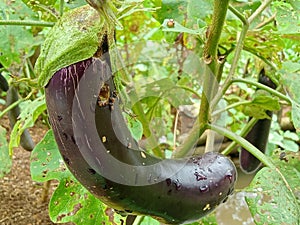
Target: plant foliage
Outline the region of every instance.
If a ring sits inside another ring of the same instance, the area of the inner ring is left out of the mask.
[[[268,117],[265,110],[276,111],[283,109],[289,113],[284,114],[291,120],[294,130],[284,132],[274,120],[269,143],[269,151],[265,159],[274,163],[274,168],[268,167],[262,168],[248,187],[244,191],[251,192],[253,197],[246,198],[251,213],[256,224],[299,224],[300,213],[299,190],[300,169],[299,146],[300,112],[300,59],[299,55],[300,49],[300,1],[271,1],[262,12],[250,24],[244,38],[240,56],[236,62],[234,56],[238,50],[238,39],[245,27],[238,16],[248,19],[265,1],[239,1],[234,0],[230,1],[232,7],[227,13],[226,19],[218,46],[219,60],[224,60],[220,84],[226,84],[226,77],[230,74],[232,65],[237,63],[229,88],[224,91],[224,106],[214,112],[218,115],[223,112],[221,119],[225,121],[227,129],[237,133],[242,131],[250,116],[260,119]],[[120,21],[124,28],[116,31],[118,51],[124,64],[116,71],[125,86],[121,94],[126,97],[133,86],[138,95],[134,102],[129,102],[124,98],[124,114],[134,138],[139,141],[147,131],[146,127],[154,128],[157,141],[168,156],[180,141],[174,140],[180,132],[173,130],[176,116],[174,109],[178,110],[182,105],[199,106],[203,88],[205,64],[201,58],[212,18],[213,8],[213,0],[158,0],[136,1],[127,0],[118,5]],[[60,19],[63,13],[70,14],[72,9],[86,4],[85,0],[63,1],[54,0],[40,1],[19,0],[13,1],[5,0],[0,2],[0,63],[4,68],[0,70],[11,85],[16,85],[20,92],[22,112],[11,132],[8,143],[6,129],[0,126],[0,178],[9,173],[12,163],[12,149],[19,145],[21,133],[26,129],[33,126],[38,120],[48,125],[43,90],[38,87],[46,84],[56,70],[70,64],[91,56],[97,47],[97,34],[91,41],[91,46],[80,46],[90,35],[74,33],[73,40],[65,39],[73,30],[61,34],[61,39],[53,40],[56,44],[52,55],[44,55],[39,46],[53,46],[53,43],[44,43],[45,36],[60,32],[60,26],[67,26],[74,21],[65,21]],[[77,224],[122,224],[125,218],[108,208],[84,188],[67,169],[59,153],[51,129],[35,148],[31,156],[31,169],[32,179],[39,182],[55,180],[59,183],[51,198],[49,206],[50,216],[53,222],[58,223],[73,222]],[[254,94],[256,88],[254,84],[262,67],[266,68],[266,73],[278,87],[272,94],[266,89]],[[53,22],[54,28],[40,26],[18,26],[1,23],[12,20],[38,22]],[[136,102],[141,104],[149,124],[139,120],[133,107]],[[138,216],[135,224],[160,224],[156,220],[150,217]],[[213,214],[194,224],[218,224]],[[71,61],[64,61],[70,50],[74,56]],[[88,27],[90,32],[95,32],[96,27]],[[59,60],[51,56],[60,54]],[[168,25],[171,19],[175,26]],[[133,76],[126,77],[124,72]],[[46,64],[46,70],[40,70]],[[98,27],[104,25],[99,21]],[[1,97],[6,97],[2,92]]]

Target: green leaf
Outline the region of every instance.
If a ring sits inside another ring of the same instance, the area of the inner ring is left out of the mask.
[[[53,20],[55,20],[58,16],[58,12],[55,11],[54,6],[54,4],[58,1],[56,0],[41,0],[37,1],[27,0],[22,0],[24,3],[34,11],[39,12],[42,14],[42,18],[45,19],[46,17],[48,21],[50,17]]]
[[[163,0],[161,8],[158,12],[158,18],[161,22],[167,19],[173,19],[177,22],[181,24],[186,24],[190,27],[202,27],[206,25],[205,19],[212,14],[213,9],[213,5],[211,0]]]
[[[156,220],[151,217],[147,216],[143,216],[145,217],[137,217],[136,221],[137,220],[138,221],[142,221],[137,224],[141,225],[160,225],[160,223]]]
[[[291,4],[292,7],[296,10],[300,10],[300,2],[297,0],[287,0],[288,3]]]
[[[213,11],[213,2],[210,0],[190,0],[187,9],[188,21],[190,25],[196,24],[201,26],[206,25],[205,18],[211,15]]]
[[[216,217],[215,213],[212,213],[208,215],[204,217],[204,218],[200,220],[198,224],[201,225],[218,225],[216,218]],[[194,222],[192,225],[196,225]]]
[[[300,18],[299,14],[300,10],[295,7],[294,9],[293,6],[288,3],[280,2],[276,1],[273,5],[276,6],[273,8],[276,13],[276,22],[278,25],[278,32],[281,34],[291,34],[298,33],[300,32],[300,28],[299,23]],[[299,6],[299,4],[294,4],[294,6]]]
[[[20,138],[24,131],[26,129],[33,126],[38,117],[46,110],[45,96],[41,96],[41,97],[31,100],[24,101],[21,105],[21,112],[18,118],[18,120],[15,124],[11,133],[10,138],[9,148],[11,152],[14,147],[18,147],[20,142]]]
[[[186,33],[190,34],[197,35],[201,34],[203,31],[203,29],[199,30],[194,30],[187,28],[183,26],[178,22],[174,20],[174,27],[168,27],[168,23],[169,19],[165,19],[162,25],[162,29],[163,31],[172,32],[179,32]]]
[[[281,83],[282,83],[284,88],[288,93],[289,95],[295,102],[300,103],[300,91],[299,93],[300,86],[300,82],[296,82],[299,81],[299,77],[300,73],[294,72],[289,72],[289,70],[294,70],[295,67],[294,66],[290,67],[292,65],[289,65],[292,63],[290,63],[286,65],[285,64],[285,68],[289,66],[288,70],[283,70],[279,71],[281,75]]]
[[[298,152],[299,151],[299,147],[298,144],[291,140],[284,139],[281,146],[284,150],[295,152]]]
[[[188,2],[187,0],[163,0],[162,3],[161,9],[158,12],[158,20],[162,22],[165,18],[166,20],[166,15],[167,15],[169,19],[173,19],[179,22],[180,23],[184,22],[186,11],[186,9]]]
[[[49,205],[49,212],[51,220],[56,223],[73,222],[76,224],[92,225],[106,223],[104,224],[110,224],[111,220],[105,213],[104,211],[107,207],[102,202],[87,191],[76,179],[66,167],[60,154],[54,138],[53,131],[49,130],[41,141],[37,144],[32,153],[30,167],[32,179],[35,181],[42,182],[55,179],[59,181],[59,185],[52,195]],[[120,219],[116,214],[115,220],[116,222]]]
[[[285,70],[280,70],[282,71],[279,71],[281,75],[281,82],[283,85],[283,87],[286,91],[291,99],[292,108],[291,113],[291,117],[293,124],[297,131],[299,131],[300,129],[300,93],[299,91],[300,87],[299,76],[299,72],[295,71],[297,72],[292,73]],[[295,64],[292,65],[294,66],[288,70],[295,70],[297,67],[297,65],[295,69]],[[288,65],[284,66],[287,67],[287,66]]]
[[[14,63],[21,63],[23,57],[28,56],[32,47],[38,45],[39,43],[32,33],[31,30],[24,26],[15,26],[1,25],[0,28],[1,29],[0,36],[0,63],[6,68],[10,67]],[[5,0],[0,2],[0,19],[3,20],[38,20],[38,15],[30,10],[23,2],[19,1],[11,1]]]
[[[41,86],[45,86],[53,75],[60,69],[75,63],[86,59],[92,57],[97,50],[99,45],[99,38],[101,38],[105,32],[104,25],[104,21],[95,10],[88,5],[77,8],[65,13],[50,31],[42,47],[42,50],[35,67],[35,71],[39,76],[39,83]]]
[[[280,109],[280,105],[278,99],[277,99],[265,92],[260,90],[257,90],[255,94],[253,100],[252,99],[251,103],[247,104],[243,111],[246,115],[260,119],[271,118],[267,115],[266,111],[275,111]]]
[[[291,130],[288,130],[284,132],[284,138],[286,138],[290,139],[294,141],[298,141],[299,140],[299,136],[295,133],[290,131]]]
[[[143,126],[141,122],[136,118],[135,117],[130,115],[126,113],[123,113],[126,119],[128,127],[133,137],[136,141],[138,141],[142,138],[143,132]]]
[[[64,163],[60,154],[56,143],[54,137],[52,130],[49,130],[45,135],[43,139],[36,145],[32,152],[31,157],[31,162],[30,167],[32,179],[36,181],[43,182],[55,179],[60,180],[69,176],[70,176],[70,172],[67,169]]]
[[[70,176],[61,180],[60,181],[59,185],[53,194],[50,201],[49,206],[49,214],[52,221],[56,223],[61,223],[72,222],[79,225],[82,224],[86,225],[103,224],[110,224],[109,218],[105,215],[104,211],[106,207],[103,203],[88,192],[75,178]]]
[[[284,70],[283,74],[284,72],[286,75],[286,72],[294,73],[298,71],[300,71],[300,63],[288,61],[284,62],[282,64],[282,70]]]
[[[299,194],[300,164],[299,155],[291,154],[285,157],[283,161],[278,158],[282,158],[282,154],[288,154],[281,151],[276,154],[274,160],[282,175],[277,171],[272,170],[266,167],[262,169],[258,172],[248,188],[246,190],[255,194],[255,197],[246,197],[246,201],[249,207],[251,213],[257,225],[270,224],[299,224],[300,213]]]
[[[12,165],[12,159],[10,155],[9,156],[8,146],[6,138],[6,130],[1,125],[0,128],[0,165],[0,178],[1,178],[10,172]]]
[[[292,101],[292,108],[291,115],[293,124],[297,131],[298,133],[300,130],[300,104],[297,102],[292,100],[291,103]]]
[[[142,93],[140,94],[142,99],[143,98],[148,97],[153,97],[166,98],[174,107],[178,107],[180,105],[187,105],[192,104],[191,100],[190,100],[189,96],[185,90],[179,87],[169,78],[162,78],[164,79],[157,80],[153,82],[149,83],[146,84],[143,88],[144,88]]]

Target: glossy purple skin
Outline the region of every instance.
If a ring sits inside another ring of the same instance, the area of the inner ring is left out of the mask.
[[[108,150],[110,154],[119,160],[131,165],[150,165],[161,160],[146,153],[142,154],[135,150],[138,146],[131,136],[121,113],[119,105],[119,99],[115,98],[113,106],[100,106],[96,104],[94,118],[82,118],[88,120],[95,119],[99,139],[106,137],[102,145],[92,151],[84,158],[82,153],[78,148],[72,124],[72,113],[73,101],[78,84],[81,79],[89,79],[92,86],[96,76],[103,76],[103,72],[98,69],[106,69],[110,66],[103,60],[93,58],[74,64],[55,73],[45,89],[47,106],[51,125],[61,154],[67,166],[77,179],[93,194],[109,206],[117,210],[128,213],[149,215],[167,224],[181,224],[195,221],[213,211],[220,203],[224,202],[233,190],[237,175],[235,166],[228,158],[218,153],[213,152],[185,159],[168,160],[168,166],[184,166],[172,176],[162,168],[158,175],[162,181],[156,183],[149,181],[149,185],[139,186],[120,184],[104,177],[98,172],[101,168],[91,164],[90,160],[97,159],[101,161],[101,155]],[[110,96],[114,94],[115,89],[112,78],[104,81],[110,88]],[[84,71],[90,66],[94,67],[95,74],[82,78]],[[115,130],[117,126],[120,136],[116,137]],[[115,170],[107,165],[107,170]],[[123,143],[125,139],[131,146]],[[116,118],[117,122],[111,119]]]
[[[266,149],[271,125],[271,120],[269,119],[261,119],[257,121],[257,122],[252,128],[246,136],[245,139],[255,146],[257,148],[262,152],[264,153]],[[245,173],[250,174],[255,172],[260,168],[261,164],[260,160],[259,160],[244,148],[241,148],[240,156],[239,161],[240,159],[240,164],[241,170]],[[272,81],[269,77],[265,75],[265,72],[263,68],[259,75],[259,83],[263,84],[274,89],[276,88],[276,84],[272,82]],[[273,113],[271,111],[267,111],[268,116],[271,117]]]

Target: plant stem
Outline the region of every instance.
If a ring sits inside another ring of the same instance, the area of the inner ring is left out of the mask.
[[[7,107],[1,112],[0,113],[0,118],[4,115],[9,111],[15,107],[22,102],[29,99],[30,97],[34,92],[35,91],[31,91],[25,98],[21,98],[13,103],[11,104]]]
[[[64,0],[60,0],[59,12],[60,18],[63,14],[64,10],[64,5],[65,1]]]
[[[205,68],[204,77],[203,90],[201,100],[200,110],[196,124],[190,133],[188,138],[183,145],[176,149],[173,153],[173,158],[180,158],[190,154],[199,137],[201,136],[206,129],[206,125],[210,119],[210,101],[212,97],[216,91],[217,83],[216,77],[218,68],[218,57],[217,53],[218,45],[225,20],[229,2],[229,0],[214,0],[214,10],[213,14],[212,23],[209,28],[208,33],[208,37],[204,47],[203,53],[203,57],[204,61],[207,65]]]
[[[247,20],[242,13],[241,13],[236,9],[232,6],[230,4],[229,7],[228,7],[231,12],[235,14],[233,15],[237,15],[235,16],[239,17],[237,18],[241,20],[243,24],[247,24],[248,22]]]
[[[14,108],[18,105],[23,101],[25,100],[23,99],[19,99],[19,100],[14,102],[14,103],[11,104],[1,112],[0,113],[0,118],[3,116],[9,111]]]
[[[229,9],[242,21],[243,27],[241,33],[239,37],[234,56],[232,64],[228,75],[221,89],[214,98],[211,105],[215,106],[219,101],[222,97],[231,83],[231,79],[232,79],[237,68],[237,66],[243,46],[244,40],[245,39],[250,25],[253,21],[272,1],[273,0],[266,0],[266,1],[262,3],[248,19],[247,19],[237,10],[233,7],[229,5]]]
[[[237,78],[232,80],[232,84],[234,82],[240,82],[245,83],[256,86],[257,87],[264,90],[285,101],[290,104],[291,104],[291,99],[283,94],[279,92],[278,91],[271,88],[258,82],[249,80],[247,79],[241,78]]]
[[[262,28],[267,25],[275,21],[276,17],[276,14],[275,14],[269,18],[265,21],[259,24],[255,27],[255,29],[259,29]]]
[[[188,139],[187,137],[185,141],[184,139],[184,144],[183,144],[175,149],[172,154],[172,158],[183,158],[183,157],[192,155],[194,152],[194,147],[197,142],[198,138],[202,135],[207,128],[207,125],[205,124],[201,124],[200,126],[198,122],[196,122],[189,134]]]
[[[276,168],[276,167],[270,159],[263,153],[253,145],[242,137],[230,131],[225,128],[215,125],[210,125],[209,123],[208,127],[213,130],[220,134],[225,136],[230,139],[238,143],[239,144],[253,155],[262,162],[262,163],[270,168],[275,170]]]
[[[253,22],[253,20],[257,18],[260,14],[260,13],[264,11],[268,5],[273,1],[271,0],[265,0],[267,1],[263,1],[261,5],[257,8],[255,12],[248,18],[248,22],[249,24]]]
[[[247,32],[249,28],[249,23],[243,23],[247,20],[242,20],[243,24],[243,27],[240,35],[238,41],[235,51],[235,52],[232,64],[228,75],[221,89],[216,95],[212,101],[212,105],[214,106],[217,105],[217,104],[230,85],[235,72],[237,67],[241,52],[243,48],[243,43],[246,36]]]
[[[125,64],[124,66],[122,58],[120,54],[115,47],[115,51],[111,51],[111,59],[118,59],[113,61],[112,65],[114,66],[113,70],[118,71],[118,75],[115,76],[114,81],[117,87],[118,91],[124,92],[124,96],[130,100],[132,106],[132,110],[142,124],[143,128],[143,133],[147,139],[148,142],[150,146],[154,146],[152,150],[155,155],[159,157],[164,158],[163,152],[161,150],[157,144],[155,137],[151,134],[151,130],[149,128],[149,121],[145,114],[141,103],[137,93],[133,85],[129,86],[130,91],[129,93],[125,93],[125,91],[120,90],[121,86],[118,82],[123,81],[128,84],[133,84],[132,78],[127,70]]]
[[[51,22],[36,21],[32,20],[0,20],[0,25],[9,25],[26,26],[34,26],[49,27],[53,27],[55,23]]]
[[[259,119],[257,119],[253,117],[245,126],[242,130],[239,135],[242,137],[243,137],[248,133],[258,120]],[[221,154],[227,155],[236,147],[238,143],[234,141],[228,146],[227,146],[225,150],[221,152],[223,153]]]
[[[200,99],[201,99],[201,95],[196,91],[191,88],[188,87],[183,85],[178,85],[175,87],[182,89],[186,90],[186,91],[190,92],[196,96]]]
[[[200,126],[203,124],[207,124],[211,118],[210,104],[212,97],[216,94],[218,85],[218,81],[217,79],[219,66],[218,59],[218,54],[217,52],[218,48],[218,44],[221,36],[222,30],[225,20],[229,2],[229,0],[214,0],[214,11],[212,20],[212,24],[209,28],[208,37],[206,44],[204,46],[203,57],[204,61],[207,65],[204,76],[203,90],[201,99],[200,112],[198,117]],[[213,137],[207,139],[211,141],[211,142],[215,142]],[[210,148],[206,148],[207,151],[214,151]],[[209,146],[209,143],[206,144]],[[202,135],[201,133],[198,135]]]
[[[148,141],[149,144],[152,148],[152,150],[155,155],[159,157],[164,158],[164,156],[161,150],[157,145],[157,142],[155,138],[151,133],[151,131],[149,128],[149,123],[148,119],[145,114],[142,106],[140,101],[139,100],[135,90],[133,88],[131,91],[130,100],[134,103],[132,107],[132,111],[136,114],[139,120],[142,124],[143,128],[143,132]]]
[[[218,115],[232,108],[234,108],[242,105],[246,105],[252,102],[248,100],[245,101],[237,102],[229,105],[226,107],[222,109],[214,111],[212,114],[213,117]]]
[[[268,65],[274,70],[277,70],[276,66],[274,64],[264,57],[258,52],[256,52],[252,49],[248,47],[244,46],[243,49],[244,50],[252,54],[260,59]]]

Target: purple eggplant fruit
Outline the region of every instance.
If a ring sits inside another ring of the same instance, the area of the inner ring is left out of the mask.
[[[268,140],[271,123],[271,119],[266,118],[266,119],[259,119],[246,136],[245,139],[247,140],[262,152],[265,152]],[[253,173],[258,170],[261,164],[262,163],[258,159],[245,149],[241,147],[240,158],[240,166],[243,172],[248,173],[248,174]],[[263,84],[274,89],[276,88],[276,86],[269,77],[265,74],[265,70],[263,69],[262,69],[259,75],[259,80],[258,78],[259,83]],[[271,118],[273,113],[270,111],[266,111],[266,114]]]
[[[137,142],[133,139],[122,114],[119,97],[116,89],[111,71],[110,58],[108,52],[108,44],[104,41],[101,48],[101,54],[96,55],[100,58],[92,57],[63,68],[59,70],[54,74],[45,88],[46,102],[50,121],[59,150],[67,166],[83,186],[109,206],[121,212],[129,214],[138,214],[149,215],[167,224],[182,224],[198,220],[212,211],[232,193],[237,176],[236,168],[230,159],[218,153],[214,152],[182,159],[159,159],[140,149]]]

